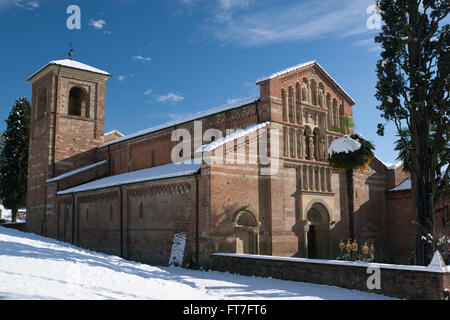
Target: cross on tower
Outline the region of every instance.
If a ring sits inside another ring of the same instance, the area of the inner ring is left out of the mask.
[[[72,60],[73,54],[73,44],[71,43],[68,45],[70,46],[70,50],[68,54],[70,60]]]

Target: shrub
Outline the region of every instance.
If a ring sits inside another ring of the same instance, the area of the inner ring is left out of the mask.
[[[375,249],[373,244],[369,247],[366,241],[359,249],[357,241],[355,239],[352,243],[349,239],[346,243],[342,240],[338,244],[341,255],[336,260],[350,261],[371,262],[374,260],[374,253]]]

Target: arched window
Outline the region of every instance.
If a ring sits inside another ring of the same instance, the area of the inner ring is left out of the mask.
[[[286,92],[283,88],[282,93],[282,115],[283,121],[287,121],[287,116],[286,111],[287,107],[286,109],[287,103]]]
[[[308,82],[306,78],[303,79],[302,90],[302,101],[309,102],[309,92],[308,88],[309,86]]]
[[[235,234],[236,253],[251,254],[257,254],[258,250],[257,237],[258,221],[252,213],[248,211],[241,211],[236,215],[234,220]]]
[[[338,115],[338,111],[337,100],[335,99],[333,99],[332,109],[333,111],[333,124],[335,127],[339,127]]]
[[[310,86],[311,92],[311,102],[313,105],[317,105],[318,103],[317,89],[317,85],[314,79],[312,79],[311,82]]]
[[[302,95],[302,89],[300,83],[296,83],[296,106],[295,104],[296,120],[297,124],[301,124],[302,122],[302,117],[300,104],[302,101],[301,97]]]
[[[318,103],[321,108],[325,107],[325,94],[324,87],[322,83],[319,83],[318,99]]]
[[[289,122],[293,123],[294,121],[294,107],[293,103],[294,99],[294,94],[293,89],[290,85],[288,91],[288,97],[289,115],[288,113],[289,118]]]
[[[244,227],[251,228],[258,227],[258,224],[256,219],[254,215],[248,211],[241,211],[236,217],[235,222],[235,226],[238,227]]]
[[[70,90],[69,97],[69,109],[68,113],[69,115],[80,116],[84,115],[87,118],[89,118],[89,103],[88,96],[85,90],[79,87],[75,87]]]
[[[112,222],[113,220],[113,208],[111,204],[109,207],[109,221]]]
[[[89,218],[88,220],[89,214],[89,208],[86,208],[85,213],[86,224],[87,222],[88,224]]]

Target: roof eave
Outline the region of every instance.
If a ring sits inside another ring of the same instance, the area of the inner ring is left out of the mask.
[[[39,74],[46,69],[51,66],[58,66],[64,68],[73,69],[81,71],[88,72],[100,75],[105,77],[108,79],[112,77],[112,75],[108,73],[102,73],[89,70],[86,70],[78,68],[61,65],[51,62],[49,63],[40,69],[28,78],[27,81],[31,82],[31,80]]]
[[[324,74],[329,80],[335,84],[337,88],[346,99],[349,104],[353,107],[356,103],[354,99],[337,83],[316,60],[303,64],[296,69],[291,70],[284,73],[280,73],[279,75],[275,76],[271,76],[256,80],[256,84],[259,85],[272,81],[271,80],[280,76],[283,76],[292,72],[294,72],[316,65]],[[274,75],[276,74],[275,72]]]

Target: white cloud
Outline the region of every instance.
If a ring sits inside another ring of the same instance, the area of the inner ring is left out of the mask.
[[[15,0],[14,3],[17,7],[23,8],[30,11],[36,9],[40,7],[40,5],[38,1],[29,1],[25,2],[22,0]],[[4,0],[0,0],[0,7],[5,6],[6,6],[12,3],[13,1]]]
[[[157,101],[160,102],[167,102],[176,103],[184,100],[184,98],[182,95],[169,92],[169,93],[165,95],[161,95],[157,97]]]
[[[99,30],[103,29],[105,24],[106,24],[106,21],[102,19],[96,20],[91,19],[89,25],[94,27],[95,29]]]
[[[356,47],[366,48],[369,53],[377,52],[382,50],[381,45],[375,42],[374,38],[370,38],[368,39],[358,40],[353,43]]]
[[[206,20],[201,29],[205,34],[207,38],[211,38],[219,42],[223,45],[236,45],[242,47],[259,47],[288,42],[303,42],[325,37],[330,38],[343,38],[370,33],[365,23],[369,17],[366,12],[368,6],[373,4],[373,0],[330,0],[314,1],[314,5],[309,1],[298,2],[294,4],[281,6],[268,1],[255,2],[254,7],[251,0],[219,0],[216,12]]]
[[[150,95],[153,91],[153,89],[149,89],[145,91],[144,94],[146,95]]]
[[[230,10],[234,8],[245,8],[249,7],[252,1],[253,0],[219,0],[219,4],[222,9],[225,10]]]
[[[125,80],[126,77],[122,75],[118,76],[117,80],[118,78],[118,82],[119,80],[121,82]]]
[[[137,60],[138,61],[145,62],[143,63],[151,61],[151,58],[149,57],[145,57],[138,55],[135,56],[131,59],[135,61]]]

